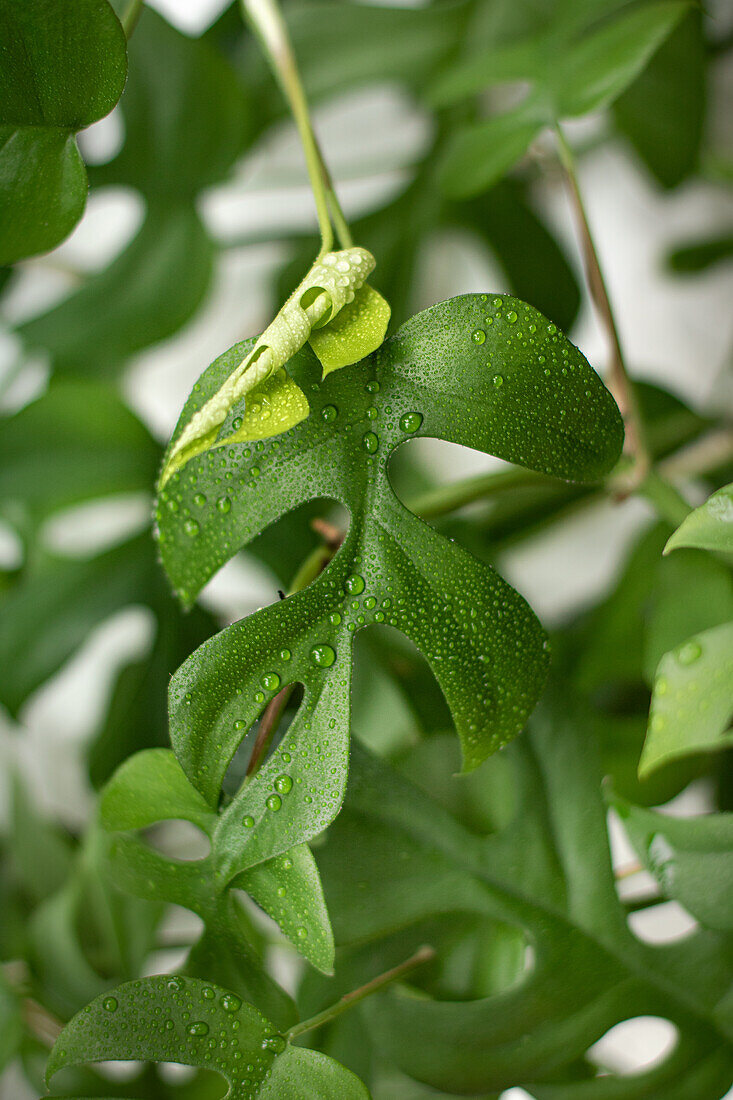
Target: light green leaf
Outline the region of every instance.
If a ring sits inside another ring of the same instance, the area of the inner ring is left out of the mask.
[[[733,552],[733,483],[723,487],[712,494],[704,503],[689,514],[667,542],[663,553],[667,554],[680,547],[693,547],[706,550],[725,552]]]
[[[384,340],[391,313],[389,303],[367,283],[357,290],[353,301],[342,308],[333,320],[323,328],[312,330],[308,342],[322,364],[324,377],[332,371],[345,367],[362,359],[376,350]]]
[[[100,808],[100,819],[105,828],[116,831],[141,830],[158,821],[169,819],[188,820],[206,831],[215,816],[201,796],[185,777],[173,753],[169,750],[160,748],[141,751],[128,759],[119,767],[105,788]]]
[[[621,817],[629,837],[644,866],[653,874],[665,896],[678,901],[705,926],[723,932],[733,932],[733,909],[729,901],[733,895],[733,814],[716,813],[694,818],[679,818],[643,809],[614,796],[612,804]]]
[[[548,122],[547,114],[536,101],[526,100],[514,110],[476,123],[472,123],[458,130],[442,158],[439,178],[444,191],[450,198],[461,199],[475,195],[494,185],[526,152],[529,146]]]
[[[126,72],[126,42],[120,23],[106,0],[57,0],[51,7],[43,0],[5,0],[0,11],[0,52],[3,61],[0,76],[0,207],[4,214],[0,229],[0,265],[55,247],[71,230],[83,213],[87,187],[86,173],[75,143],[75,133],[111,112],[123,90]]]
[[[640,778],[667,760],[693,753],[711,751],[733,744],[733,732],[728,729],[733,711],[733,621],[693,636],[675,650],[664,655],[658,666],[651,705],[648,732],[639,766]]]
[[[51,1053],[46,1073],[47,1082],[63,1067],[105,1060],[138,1060],[181,1063],[215,1071],[227,1080],[229,1100],[310,1100],[368,1100],[368,1092],[358,1078],[336,1062],[320,1053],[292,1046],[263,1015],[232,992],[191,977],[163,975],[128,983],[93,1001],[64,1028]],[[149,1014],[154,1007],[160,1010],[160,1022],[151,1027]]]

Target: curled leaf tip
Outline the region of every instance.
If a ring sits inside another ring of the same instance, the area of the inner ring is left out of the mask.
[[[364,286],[375,265],[374,256],[360,246],[321,255],[243,360],[234,369],[218,390],[186,423],[171,446],[160,477],[159,489],[194,456],[216,446],[273,436],[289,429],[308,415],[309,407],[304,394],[282,368],[310,339],[317,354],[324,353],[324,373],[354,362],[378,347],[384,338],[389,317],[389,307],[377,292]],[[233,406],[245,398],[244,412],[234,432],[219,440],[219,432]],[[327,335],[337,319],[341,322],[331,335]]]

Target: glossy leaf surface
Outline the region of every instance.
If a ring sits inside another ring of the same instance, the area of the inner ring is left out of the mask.
[[[680,547],[693,547],[701,549],[722,552],[733,552],[733,483],[718,490],[688,516],[669,539],[665,547],[665,554]]]
[[[235,993],[191,977],[164,975],[129,983],[95,1000],[66,1026],[55,1046],[48,1063],[47,1081],[65,1066],[111,1059],[175,1062],[213,1070],[225,1078],[229,1086],[226,1096],[232,1100],[304,1100],[307,1096],[324,1100],[369,1100],[366,1088],[352,1073],[333,1060],[317,1052],[290,1045],[260,1012],[242,1001]],[[154,1009],[161,1010],[159,1022],[151,1028],[148,1014]]]
[[[2,54],[2,75],[0,79],[0,203],[3,213],[0,229],[0,265],[55,247],[70,232],[82,214],[86,200],[87,174],[75,143],[75,133],[108,114],[122,94],[126,72],[126,48],[124,32],[107,0],[58,0],[52,5],[43,0],[6,0],[0,11],[0,50]]]
[[[229,446],[192,460],[162,493],[158,511],[162,559],[179,592],[188,602],[234,551],[281,515],[315,497],[335,498],[351,511],[351,527],[336,558],[308,588],[230,628],[199,650],[175,677],[171,691],[172,742],[185,771],[213,806],[231,755],[269,696],[286,683],[304,682],[305,700],[283,743],[228,810],[220,826],[231,834],[231,844],[251,846],[262,861],[319,833],[338,810],[345,780],[348,738],[348,702],[352,636],[362,626],[381,622],[398,627],[425,653],[450,704],[469,769],[517,733],[541,688],[548,660],[541,628],[522,600],[494,572],[436,534],[398,503],[387,478],[387,460],[395,446],[417,436],[438,436],[569,478],[597,479],[614,463],[621,445],[621,425],[615,405],[581,355],[540,314],[513,298],[476,295],[448,301],[413,318],[369,360],[318,381],[320,370],[306,353],[291,368],[300,374],[313,411],[308,419],[281,437],[250,446]],[[184,425],[242,353],[239,345],[210,366],[181,416]],[[300,764],[302,781],[272,813],[267,804],[277,775],[289,771],[284,755]],[[250,837],[243,837],[240,820],[247,813],[256,821]]]

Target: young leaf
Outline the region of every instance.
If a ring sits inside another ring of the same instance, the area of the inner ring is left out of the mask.
[[[302,1100],[310,1096],[324,1100],[369,1100],[366,1088],[351,1072],[323,1054],[291,1045],[262,1014],[231,991],[190,977],[163,975],[130,982],[95,1000],[65,1026],[51,1053],[46,1072],[47,1082],[63,1067],[105,1060],[138,1060],[181,1063],[215,1071],[227,1080],[229,1100]],[[154,1008],[159,1016],[153,1027],[150,1021]]]
[[[639,776],[643,777],[665,761],[695,752],[710,751],[733,744],[733,731],[728,729],[733,713],[733,621],[693,636],[675,650],[666,654],[658,665],[650,711],[649,728],[639,766]]]
[[[393,448],[415,436],[433,436],[474,447],[533,468],[570,478],[597,479],[615,463],[623,431],[615,404],[580,353],[536,311],[513,298],[473,295],[442,303],[413,318],[369,360],[320,380],[319,364],[304,350],[293,364],[313,409],[309,418],[283,436],[248,447],[239,443],[196,457],[161,492],[157,513],[163,564],[187,603],[234,552],[278,517],[314,497],[336,498],[351,511],[351,528],[336,558],[307,589],[234,625],[200,648],[174,677],[170,697],[173,746],[185,771],[212,806],[217,804],[222,778],[235,749],[274,691],[287,683],[304,682],[305,700],[284,742],[225,812],[218,829],[236,845],[254,846],[257,860],[268,859],[319,833],[338,810],[346,773],[352,635],[363,626],[383,622],[397,627],[424,651],[452,709],[463,747],[465,767],[469,770],[517,733],[540,692],[548,662],[543,631],[523,600],[490,569],[422,523],[395,498],[386,472]],[[216,392],[247,345],[239,345],[209,367],[182,413],[181,425]],[[277,776],[290,773],[289,760],[300,761],[304,782],[269,806]],[[246,814],[256,822],[246,839],[240,823]]]
[[[51,249],[67,236],[83,213],[87,190],[86,172],[75,142],[75,133],[108,114],[122,94],[126,73],[126,37],[107,0],[58,0],[51,6],[43,0],[5,0],[0,11],[0,50],[3,60],[0,82],[0,206],[4,212],[0,233],[0,265]]]
[[[703,504],[689,514],[669,539],[664,549],[665,555],[680,547],[692,547],[713,551],[733,553],[733,482],[714,492]]]

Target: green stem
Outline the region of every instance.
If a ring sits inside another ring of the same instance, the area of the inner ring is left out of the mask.
[[[640,484],[650,467],[651,462],[642,418],[633,382],[627,370],[614,314],[580,190],[574,155],[558,122],[556,129],[559,154],[564,170],[580,236],[586,281],[609,342],[611,357],[609,382],[624,419],[627,435],[627,447],[635,460],[634,472],[626,491],[631,491]]]
[[[692,509],[677,489],[668,481],[654,470],[650,470],[637,489],[638,494],[646,498],[653,506],[658,516],[666,521],[675,528],[679,526]]]
[[[423,946],[412,956],[402,963],[376,977],[357,989],[345,995],[337,1002],[316,1015],[293,1026],[287,1033],[287,1038],[291,1041],[301,1034],[330,1022],[362,1000],[380,990],[390,983],[403,977],[414,969],[435,957],[436,952],[432,947]]]
[[[262,46],[274,75],[289,105],[300,136],[316,206],[321,239],[321,252],[329,252],[333,246],[333,228],[331,218],[336,226],[340,244],[346,248],[352,243],[349,229],[335,193],[334,187],[313,129],[307,101],[286,25],[276,0],[240,0],[245,17],[249,20]]]
[[[518,487],[552,484],[551,480],[543,474],[517,467],[475,476],[431,489],[417,495],[406,502],[409,509],[424,519],[436,518],[456,510],[466,505]]]
[[[143,0],[128,0],[126,7],[120,19],[121,24],[127,39],[129,40],[136,26],[142,12],[143,6]]]

